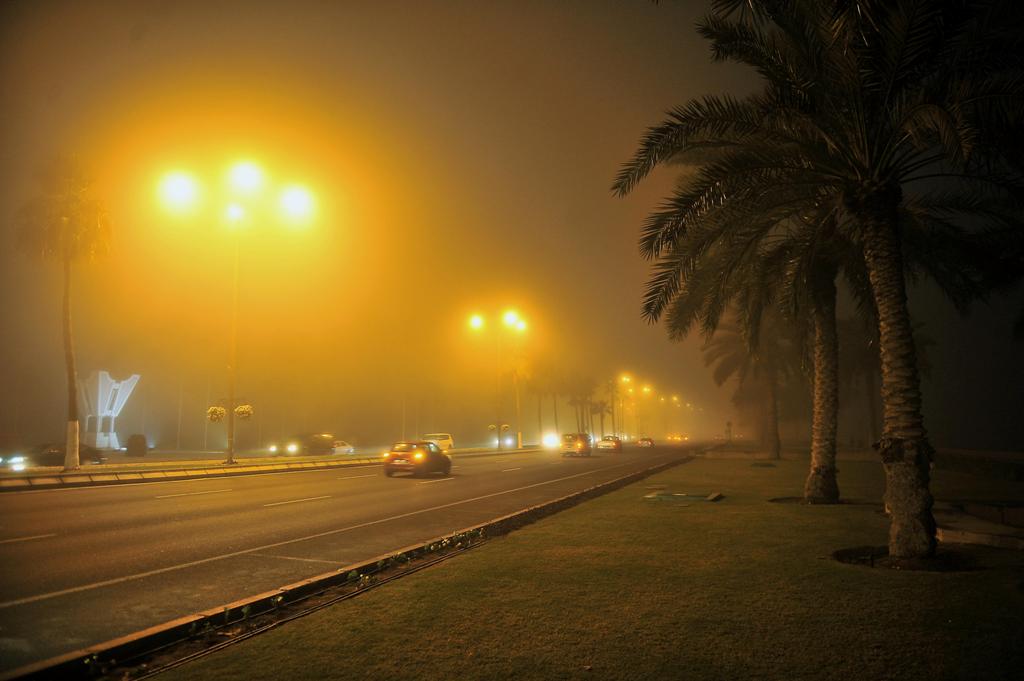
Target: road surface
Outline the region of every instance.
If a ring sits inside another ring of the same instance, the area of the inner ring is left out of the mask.
[[[459,459],[456,453],[450,477],[384,477],[379,465],[361,467],[71,489],[0,493],[0,671],[11,669],[304,579],[495,518],[689,453],[682,448],[627,449],[623,452],[574,459],[544,451]]]

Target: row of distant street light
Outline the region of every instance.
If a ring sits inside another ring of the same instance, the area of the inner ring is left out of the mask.
[[[228,167],[221,184],[203,182],[193,173],[179,169],[165,173],[158,185],[158,195],[167,212],[180,217],[199,216],[209,221],[215,216],[232,228],[249,225],[261,218],[268,222],[279,220],[292,227],[310,223],[316,208],[313,193],[302,184],[290,183],[272,186],[262,168],[254,161],[242,160]],[[234,246],[229,360],[227,365],[229,384],[227,403],[223,408],[210,406],[208,413],[211,420],[227,419],[227,463],[234,463],[235,444],[234,417],[247,418],[254,412],[251,405],[236,405],[239,271],[239,241],[236,235]],[[468,318],[468,328],[479,333],[492,332],[496,347],[499,397],[495,423],[490,426],[497,436],[499,449],[504,441],[503,434],[510,426],[501,419],[500,382],[506,370],[506,348],[514,338],[527,332],[528,324],[514,309],[490,317],[475,313]],[[650,397],[655,393],[653,386],[637,383],[630,374],[622,374],[613,384],[612,405],[613,430],[626,434],[626,402],[628,398],[635,422],[635,432],[639,435],[643,430],[637,396]],[[523,446],[519,376],[513,360],[511,370],[515,396],[515,443],[518,448]],[[276,212],[259,214],[258,209],[265,206],[268,195],[276,200]],[[694,409],[691,403],[681,401],[678,395],[669,395],[670,405]],[[666,396],[659,396],[660,402],[666,403]],[[220,185],[224,192],[214,191]],[[622,428],[614,426],[617,419]]]
[[[158,184],[158,196],[167,211],[178,216],[198,215],[208,220],[217,214],[235,233],[234,243],[229,356],[227,367],[229,381],[227,403],[223,406],[209,406],[207,413],[211,422],[226,417],[227,434],[226,463],[235,463],[235,417],[248,418],[253,415],[252,405],[236,405],[239,274],[239,227],[250,225],[260,219],[271,222],[277,219],[292,227],[307,224],[315,214],[315,202],[312,192],[303,185],[294,182],[273,187],[260,165],[250,160],[243,160],[229,166],[224,176],[223,193],[216,192],[219,183],[203,183],[190,171],[176,170],[166,173]],[[276,199],[276,211],[260,213],[258,209],[263,205],[269,194]],[[214,205],[213,213],[201,209]],[[215,197],[212,201],[207,198],[211,194]]]
[[[658,394],[655,388],[649,384],[639,382],[631,374],[625,373],[619,376],[617,381],[612,381],[613,391],[613,422],[617,399],[620,418],[619,423],[622,427],[622,433],[629,431],[626,421],[627,401],[633,413],[634,421],[634,430],[638,437],[646,430],[642,428],[645,424],[641,419],[642,400],[636,398],[648,399],[656,396],[666,410],[669,406],[679,409],[695,410],[702,411],[699,407],[695,407],[691,402],[684,401],[676,394]],[[665,420],[664,427],[668,432],[667,413],[663,411],[663,416]]]

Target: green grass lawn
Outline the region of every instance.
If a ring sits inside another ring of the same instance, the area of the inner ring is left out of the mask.
[[[969,547],[981,568],[970,572],[929,573],[874,569],[838,563],[830,557],[834,549],[886,543],[887,523],[879,504],[883,481],[879,463],[843,462],[839,480],[845,497],[869,503],[828,507],[766,502],[769,498],[799,495],[806,468],[802,461],[783,461],[773,468],[751,467],[749,460],[697,460],[540,522],[434,567],[306,617],[160,677],[172,679],[566,679],[1018,679],[1024,666],[1024,556],[1018,552]],[[1005,498],[1021,492],[1021,485],[993,485],[982,478],[939,472],[934,483],[937,496]],[[643,500],[653,484],[680,492],[722,491],[727,497],[718,503]]]

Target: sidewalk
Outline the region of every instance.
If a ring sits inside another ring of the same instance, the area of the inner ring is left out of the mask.
[[[840,487],[848,503],[831,507],[767,502],[770,498],[799,495],[807,463],[784,460],[771,467],[753,466],[750,460],[698,459],[493,541],[445,563],[332,606],[162,675],[161,679],[531,679],[934,679],[1014,678],[1024,663],[1024,590],[1019,588],[1024,552],[954,545],[981,569],[961,572],[929,573],[866,568],[840,563],[830,557],[836,549],[885,544],[889,525],[878,503],[884,482],[878,462],[846,461],[840,471]],[[938,499],[1024,499],[1024,485],[937,470],[933,488]],[[714,504],[699,499],[714,490],[726,495]]]

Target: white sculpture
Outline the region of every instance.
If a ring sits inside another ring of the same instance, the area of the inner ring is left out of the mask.
[[[106,370],[92,373],[87,381],[79,384],[85,415],[84,442],[94,447],[102,449],[119,449],[120,445],[114,426],[116,418],[122,410],[141,375],[134,374],[122,381],[114,381]]]

